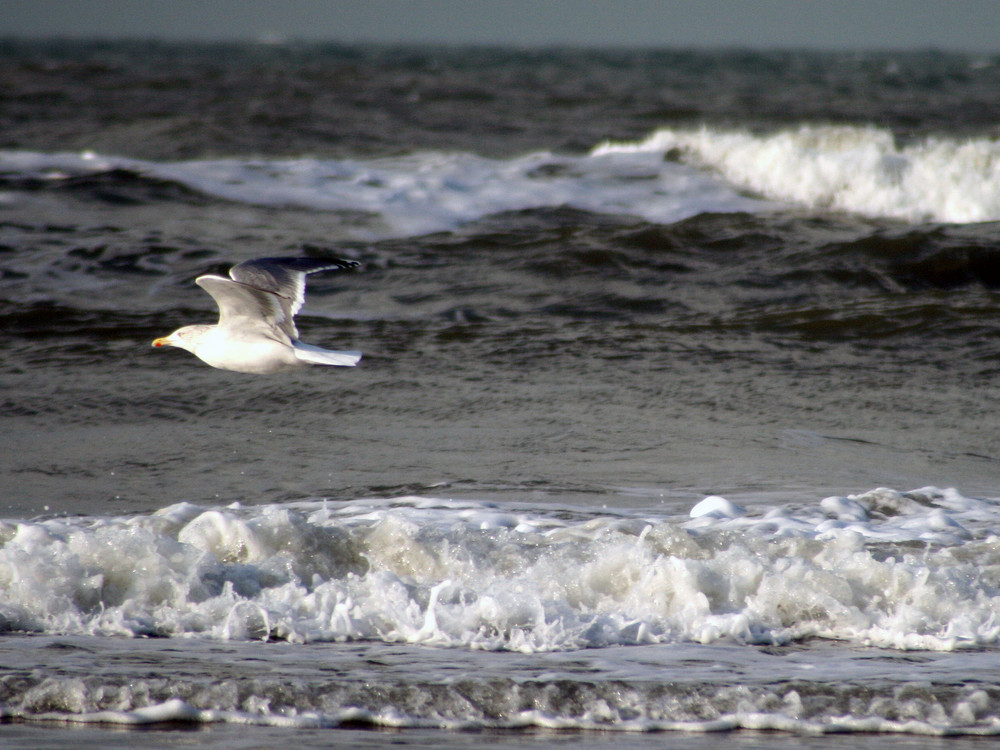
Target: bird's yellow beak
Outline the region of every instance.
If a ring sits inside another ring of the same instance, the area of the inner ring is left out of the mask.
[[[161,337],[156,339],[152,342],[152,346],[155,347],[169,346],[173,344],[172,343],[169,337]]]

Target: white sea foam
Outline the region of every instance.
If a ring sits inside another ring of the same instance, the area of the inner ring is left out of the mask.
[[[1000,546],[994,531],[1000,519],[995,502],[967,498],[952,490],[905,493],[880,490],[855,497],[830,499],[803,508],[755,506],[745,511],[719,497],[702,502],[691,515],[674,517],[647,512],[596,514],[585,509],[559,509],[556,513],[418,498],[336,504],[313,502],[275,506],[211,508],[180,504],[148,516],[5,522],[0,529],[0,621],[5,629],[64,634],[145,634],[239,640],[280,638],[295,642],[367,639],[492,650],[557,651],[615,644],[698,642],[784,643],[814,637],[895,648],[945,650],[1000,643]]]
[[[661,154],[676,151],[688,162],[713,169],[733,183],[776,200],[804,206],[913,221],[970,222],[1000,220],[1000,141],[985,139],[930,138],[900,146],[889,131],[873,127],[829,126],[806,126],[765,135],[715,128],[658,130],[639,143],[606,143],[593,150],[595,156],[651,152]]]
[[[574,701],[582,704],[578,714],[556,713],[540,710],[523,710],[502,718],[471,715],[422,717],[390,708],[377,712],[354,707],[322,712],[311,711],[295,712],[195,709],[179,698],[130,710],[31,713],[18,710],[0,710],[0,716],[35,722],[74,724],[103,724],[133,727],[164,723],[214,724],[221,723],[288,728],[333,728],[348,725],[366,725],[389,728],[419,728],[452,730],[544,728],[562,730],[592,730],[646,733],[651,732],[715,733],[745,729],[807,735],[848,734],[891,734],[939,737],[1000,735],[1000,718],[981,707],[990,700],[984,691],[973,692],[968,700],[960,701],[950,716],[940,705],[919,705],[911,698],[903,713],[926,713],[928,717],[896,719],[883,716],[834,715],[808,719],[795,716],[802,702],[794,688],[782,695],[770,693],[758,696],[746,695],[740,710],[709,719],[669,719],[638,716],[634,705],[612,706],[603,698],[574,695]],[[721,689],[718,700],[731,701],[730,689]],[[72,690],[69,685],[52,686],[49,691]]]
[[[449,230],[468,222],[505,211],[566,206],[588,211],[638,216],[655,222],[672,223],[703,212],[761,211],[764,204],[745,197],[717,177],[684,165],[665,163],[657,153],[644,152],[575,157],[536,153],[502,161],[465,153],[424,152],[402,157],[366,160],[337,160],[306,158],[286,160],[225,160],[159,163],[92,154],[52,154],[0,151],[0,173],[25,178],[54,180],[115,170],[125,170],[157,179],[174,181],[210,196],[253,205],[361,213],[354,233],[359,237],[406,236]]]
[[[105,155],[0,151],[0,173],[13,177],[54,180],[121,169],[156,179],[173,181],[210,196],[253,205],[290,207],[359,214],[354,225],[347,221],[348,235],[363,238],[416,235],[447,230],[499,212],[566,206],[594,212],[631,215],[667,225],[704,212],[762,212],[786,204],[913,221],[970,222],[1000,220],[1000,142],[981,138],[960,140],[940,136],[900,146],[889,131],[874,127],[807,126],[766,134],[713,128],[657,130],[641,142],[599,144],[589,155],[575,156],[538,152],[511,159],[494,159],[467,153],[427,152],[382,159],[230,159],[158,163]],[[761,200],[745,196],[746,189],[760,194]]]
[[[9,639],[4,655],[17,679],[3,682],[1,718],[31,721],[136,726],[163,722],[218,723],[294,728],[357,725],[465,729],[538,727],[646,732],[696,732],[759,729],[805,734],[887,732],[939,736],[999,734],[1000,724],[991,681],[1000,657],[996,648],[912,656],[814,641],[799,649],[750,649],[735,643],[651,645],[560,654],[525,655],[364,644],[284,644],[185,642],[145,639],[130,646],[120,638],[52,637]]]

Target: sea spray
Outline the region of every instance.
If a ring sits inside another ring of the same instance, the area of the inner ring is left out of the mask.
[[[319,501],[277,506],[208,508],[182,504],[147,516],[7,522],[0,558],[1,615],[7,629],[56,634],[124,634],[304,642],[358,640],[423,643],[475,649],[546,652],[624,644],[693,642],[788,643],[816,637],[891,648],[945,650],[1000,643],[1000,591],[994,530],[1000,519],[994,502],[928,489],[910,494],[881,490],[850,498],[828,498],[813,506],[743,509],[722,498],[710,497],[679,518],[635,511],[607,515],[576,507],[553,514],[430,498],[367,500],[335,505]]]
[[[876,127],[807,125],[763,134],[707,126],[696,130],[661,128],[641,141],[630,143],[605,143],[592,150],[594,156],[649,152],[672,154],[673,159],[714,171],[736,186],[754,191],[765,197],[814,210],[832,210],[918,222],[976,222],[1000,220],[1000,141],[983,138],[955,139],[937,135],[901,145],[890,131]]]

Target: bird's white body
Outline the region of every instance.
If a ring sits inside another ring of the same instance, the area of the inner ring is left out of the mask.
[[[268,374],[303,365],[305,362],[298,360],[293,345],[260,335],[246,336],[233,335],[232,331],[214,325],[194,325],[183,327],[161,340],[160,346],[167,345],[185,349],[213,367],[251,374]]]
[[[362,354],[354,351],[332,351],[299,342],[294,316],[304,303],[305,275],[319,271],[355,267],[357,263],[350,261],[322,261],[300,258],[271,258],[244,262],[230,269],[231,279],[214,275],[201,276],[195,280],[219,303],[220,321],[214,325],[188,325],[152,342],[154,346],[172,346],[185,349],[213,367],[251,374],[268,374],[306,365],[355,366]]]

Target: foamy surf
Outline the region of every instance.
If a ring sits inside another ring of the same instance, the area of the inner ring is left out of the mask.
[[[989,697],[985,691],[968,690],[956,699],[950,716],[937,701],[912,700],[909,708],[912,718],[896,719],[877,715],[860,717],[823,715],[806,719],[796,715],[802,711],[803,699],[795,689],[780,691],[719,690],[717,694],[701,695],[681,712],[666,703],[679,701],[679,695],[660,696],[644,695],[642,690],[615,684],[615,688],[627,694],[625,700],[608,699],[607,691],[584,688],[576,691],[573,700],[581,708],[577,711],[517,710],[492,716],[473,709],[459,690],[452,691],[451,701],[432,705],[439,713],[401,710],[397,705],[373,711],[349,706],[329,711],[297,711],[294,707],[268,711],[265,700],[257,711],[197,709],[179,698],[126,710],[30,713],[15,707],[0,711],[3,719],[52,724],[145,727],[158,724],[226,724],[300,729],[358,727],[401,729],[438,729],[455,731],[545,729],[632,732],[712,733],[751,730],[807,735],[886,734],[938,737],[994,737],[1000,734],[1000,718],[989,710]],[[546,687],[501,685],[484,686],[484,690],[509,690],[519,702],[545,694]],[[712,710],[715,702],[724,706],[738,701],[739,709],[731,712]],[[50,683],[46,689],[55,697],[60,686]],[[694,718],[699,713],[719,714],[711,719]],[[440,715],[461,705],[458,715]],[[692,718],[669,718],[672,713]],[[67,692],[76,686],[65,685]]]
[[[874,127],[808,125],[765,134],[708,127],[697,129],[658,129],[640,142],[604,142],[582,157],[538,152],[511,159],[494,159],[467,153],[422,152],[400,157],[368,159],[230,159],[177,162],[152,162],[98,154],[0,152],[0,173],[9,180],[38,179],[52,182],[120,170],[152,179],[170,181],[215,198],[252,205],[358,214],[351,236],[363,239],[419,235],[451,229],[500,212],[566,206],[597,213],[634,216],[666,225],[703,213],[762,212],[785,204],[915,222],[967,223],[1000,220],[1000,143],[991,139],[935,137],[901,145],[890,131]]]
[[[8,673],[0,683],[0,718],[8,722],[124,727],[186,724],[299,728],[418,728],[464,730],[543,728],[600,731],[705,733],[752,729],[800,734],[879,733],[936,736],[1000,734],[1000,721],[988,676],[996,671],[998,656],[996,650],[903,654],[818,642],[788,649],[752,648],[730,642],[705,645],[641,645],[620,649],[524,655],[391,644],[303,644],[185,640],[37,636],[1,640],[0,652]],[[974,674],[984,680],[929,682],[937,674]]]
[[[593,150],[593,156],[650,152],[665,154],[713,170],[735,185],[760,193],[764,197],[814,209],[833,210],[917,222],[926,221],[962,223],[1000,220],[1000,141],[982,138],[959,140],[947,137],[928,138],[909,144],[899,144],[891,132],[872,126],[862,127],[809,125],[767,134],[707,127],[699,129],[659,129],[638,143],[604,143]]]
[[[451,230],[475,220],[502,212],[567,206],[591,212],[638,216],[650,221],[669,224],[706,212],[753,212],[766,209],[766,203],[745,197],[717,177],[684,165],[663,162],[659,154],[638,152],[585,156],[570,156],[539,152],[512,159],[494,159],[466,153],[423,152],[397,158],[332,160],[311,158],[264,160],[232,159],[161,163],[91,153],[65,154],[0,151],[0,175],[10,180],[40,180],[54,185],[81,175],[97,175],[120,170],[146,178],[173,182],[211,197],[252,205],[358,214],[352,235],[364,239],[418,235]]]
[[[995,586],[997,505],[993,502],[930,489],[908,493],[880,490],[853,497],[828,498],[815,505],[743,508],[722,498],[707,498],[682,517],[643,511],[596,513],[586,509],[559,508],[549,512],[425,498],[218,508],[181,504],[141,517],[6,521],[0,529],[0,617],[4,630],[52,634],[193,637],[215,640],[354,641],[425,644],[488,651],[555,652],[612,645],[699,643],[783,644],[818,638],[891,648],[945,651],[1000,643],[1000,590]]]

